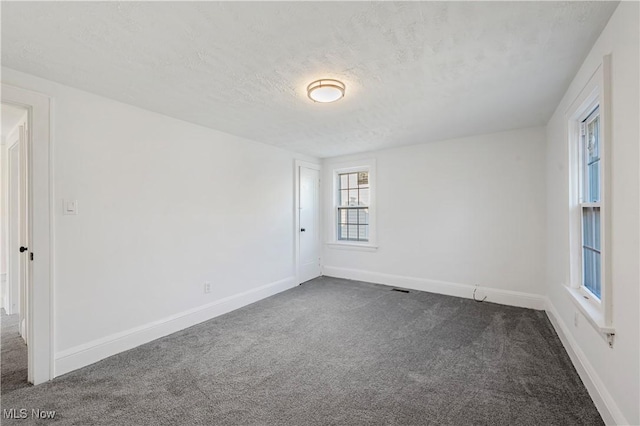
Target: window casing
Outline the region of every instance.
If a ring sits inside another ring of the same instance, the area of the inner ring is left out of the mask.
[[[365,170],[361,171],[346,172],[338,174],[337,241],[348,241],[369,242],[369,209],[370,197],[369,172]]]
[[[367,251],[376,250],[375,203],[375,192],[376,187],[375,180],[375,159],[367,159],[336,163],[332,169],[333,189],[331,196],[329,216],[331,225],[328,244],[334,248],[355,249]]]
[[[580,122],[579,145],[580,161],[580,197],[582,250],[581,257],[582,270],[581,277],[581,289],[587,293],[587,297],[593,297],[599,302],[602,297],[602,262],[601,213],[601,156],[600,108],[597,104],[592,110]]]
[[[602,63],[596,70],[566,111],[569,151],[569,266],[569,281],[566,289],[571,300],[592,326],[601,333],[612,347],[615,331],[612,322],[612,294],[610,244],[611,217],[610,212],[611,134],[610,130],[611,80],[611,55],[604,55]]]

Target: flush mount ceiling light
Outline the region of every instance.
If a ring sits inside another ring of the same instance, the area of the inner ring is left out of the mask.
[[[308,97],[315,102],[324,103],[328,103],[336,101],[344,97],[345,91],[345,84],[335,79],[321,79],[313,82],[308,85],[307,90]]]

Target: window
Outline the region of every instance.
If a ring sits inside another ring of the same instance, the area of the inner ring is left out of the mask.
[[[601,164],[600,152],[601,148],[600,125],[600,110],[598,105],[580,122],[579,150],[580,154],[580,197],[582,244],[582,281],[581,286],[587,290],[591,295],[600,300],[602,292],[601,213]]]
[[[566,111],[569,148],[569,241],[570,245],[569,260],[569,282],[566,288],[569,296],[579,310],[594,328],[607,337],[608,344],[612,346],[615,333],[612,315],[612,294],[610,244],[609,230],[611,229],[610,202],[608,187],[611,170],[611,148],[612,140],[610,136],[608,114],[611,102],[611,89],[610,85],[611,67],[610,55],[607,55]]]
[[[369,242],[369,214],[370,194],[369,171],[354,171],[356,172],[338,173],[338,197],[339,197],[337,209],[337,240],[342,241],[354,241]]]
[[[328,239],[327,244],[334,249],[373,251],[377,250],[375,221],[376,165],[375,159],[371,158],[364,160],[358,160],[334,163],[330,169],[333,191],[327,194],[329,198],[327,213],[328,223],[332,224],[328,229]]]

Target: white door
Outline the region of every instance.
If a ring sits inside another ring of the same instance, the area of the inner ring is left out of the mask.
[[[21,159],[21,145],[19,139],[8,148],[8,170],[9,174],[8,178],[8,217],[9,221],[8,226],[8,272],[9,306],[7,310],[7,314],[18,314],[20,311],[21,302],[20,298],[21,292],[20,280],[21,276],[21,266],[19,248],[21,246],[20,233],[20,203],[21,199],[20,195]]]
[[[320,264],[320,240],[319,217],[319,170],[302,166],[299,166],[299,173],[299,263],[299,283],[305,282],[321,275]]]
[[[8,148],[9,183],[8,199],[9,219],[9,280],[11,307],[10,314],[19,314],[19,333],[27,343],[27,334],[26,319],[28,314],[27,291],[27,283],[29,276],[30,257],[28,227],[28,199],[26,190],[28,182],[28,157],[27,130],[26,125],[20,125],[17,140]]]
[[[26,123],[19,127],[20,159],[20,246],[19,250],[20,258],[20,333],[26,343],[28,344],[28,333],[27,320],[29,312],[28,293],[27,288],[31,273],[31,261],[30,257],[32,248],[30,243],[29,208],[30,210],[28,193],[27,189],[29,184],[29,160],[30,156],[28,138],[28,128]]]

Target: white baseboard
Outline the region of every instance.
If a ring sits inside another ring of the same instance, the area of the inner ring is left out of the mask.
[[[472,285],[455,283],[419,278],[387,274],[346,268],[323,266],[323,275],[333,277],[349,279],[393,286],[466,298],[473,298],[473,292],[476,287]],[[477,287],[476,298],[481,299],[486,296],[486,301],[494,303],[540,310],[544,310],[546,305],[546,298],[541,295],[484,287]]]
[[[7,304],[7,275],[6,273],[2,273],[1,275],[0,273],[0,307],[5,309],[8,315],[9,310]]]
[[[192,309],[173,315],[163,319],[101,338],[57,353],[55,357],[54,377],[64,374],[151,341],[224,314],[296,286],[296,277],[288,277],[288,278],[272,283]]]
[[[574,366],[600,414],[607,425],[628,425],[630,424],[625,417],[584,353],[571,334],[567,325],[563,322],[556,309],[548,298],[546,301],[546,312],[549,319],[571,359]]]

